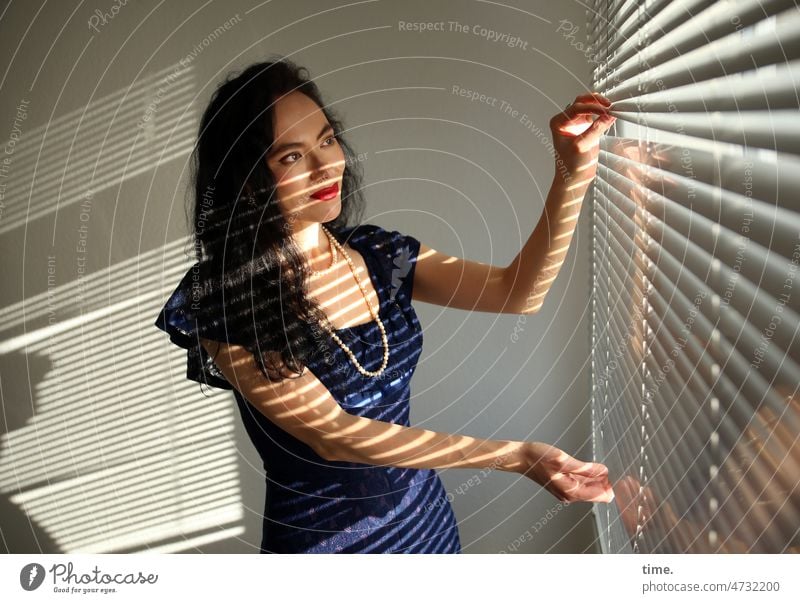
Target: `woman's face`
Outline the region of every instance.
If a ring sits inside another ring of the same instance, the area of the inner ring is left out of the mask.
[[[294,91],[279,98],[274,107],[273,124],[275,139],[267,154],[266,161],[276,180],[280,208],[284,216],[295,230],[311,223],[324,223],[336,218],[341,210],[341,183],[345,165],[343,150],[334,136],[333,130],[319,106],[302,92]],[[316,198],[311,196],[321,189],[328,188],[335,184],[339,189],[332,197]]]

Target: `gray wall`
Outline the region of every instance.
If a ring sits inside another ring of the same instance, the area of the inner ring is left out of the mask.
[[[61,3],[14,3],[0,18],[0,45],[6,58],[2,88],[0,135],[8,140],[1,179],[0,234],[4,259],[1,381],[6,435],[0,448],[3,531],[13,552],[133,551],[147,547],[164,551],[257,552],[264,492],[259,459],[242,429],[232,396],[222,391],[206,398],[185,377],[185,355],[152,326],[156,313],[188,264],[185,253],[187,161],[197,120],[215,85],[232,70],[279,52],[308,67],[325,95],[344,118],[352,142],[364,156],[368,210],[364,220],[412,234],[438,251],[504,266],[512,260],[538,221],[554,168],[544,140],[550,117],[587,87],[591,67],[583,53],[585,10],[578,2],[374,2],[356,3],[313,1],[254,3],[131,2],[112,11],[117,2]],[[426,346],[412,386],[412,423],[425,428],[488,438],[546,440],[583,459],[590,456],[587,202],[568,258],[540,314],[527,317],[492,315],[418,304]],[[590,504],[565,506],[531,481],[508,473],[453,469],[440,471],[458,517],[464,552],[595,552]],[[444,22],[445,31],[401,32],[399,22]],[[454,85],[499,99],[494,107],[453,94]],[[519,37],[517,43],[490,39],[480,28]],[[500,109],[501,100],[520,112],[516,118]]]

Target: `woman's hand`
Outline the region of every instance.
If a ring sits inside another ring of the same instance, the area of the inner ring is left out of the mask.
[[[608,476],[608,469],[604,464],[580,461],[554,446],[533,441],[527,448],[525,465],[520,472],[542,486],[561,501],[568,502],[584,501],[591,502],[610,502],[615,498]]]
[[[616,118],[609,114],[610,101],[598,93],[578,95],[574,102],[563,111],[551,118],[550,123],[556,157],[556,180],[568,185],[588,185],[596,174],[600,138],[613,124]]]

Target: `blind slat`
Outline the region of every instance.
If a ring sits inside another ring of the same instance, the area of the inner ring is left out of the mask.
[[[659,506],[653,519],[646,523],[606,511],[598,525],[605,548],[641,552],[800,552],[800,263],[800,9],[791,0],[732,0],[712,2],[591,3],[589,28],[594,62],[592,87],[613,101],[614,127],[602,138],[592,193],[592,395],[593,447],[614,473],[634,481],[633,507],[639,509],[650,486]]]
[[[758,240],[762,246],[779,245],[781,240],[800,232],[800,201],[794,202],[795,193],[800,199],[800,165],[787,165],[780,171],[774,162],[741,157],[716,155],[696,149],[655,143],[649,145],[655,165],[644,165],[624,155],[645,154],[645,149],[626,147],[615,141],[600,150],[600,162],[603,167],[625,175],[636,184],[657,193],[667,201],[685,206],[711,220],[717,220],[729,230]],[[788,196],[787,207],[781,207],[777,202]],[[784,252],[784,257],[791,257],[791,253]]]
[[[619,100],[614,104],[614,109],[623,112],[640,111],[644,113],[669,113],[713,111],[744,111],[778,109],[797,109],[800,104],[798,100],[798,91],[800,87],[800,61],[795,60],[789,63],[772,65],[769,69],[758,69],[728,74],[706,80],[702,82],[656,91]]]
[[[691,136],[735,144],[750,148],[754,147],[794,154],[800,153],[800,144],[798,140],[800,133],[800,122],[797,118],[797,109],[741,112],[683,113],[677,115],[670,113],[640,112],[636,113],[619,111],[613,113],[617,119],[625,121],[652,129],[659,129],[672,132],[679,131],[686,136]]]
[[[694,285],[699,289],[705,289],[714,297],[716,290],[722,292],[720,303],[732,305],[749,318],[762,329],[767,328],[774,313],[779,312],[784,326],[789,326],[790,330],[783,329],[774,335],[785,350],[792,350],[792,333],[800,321],[800,296],[786,296],[785,287],[787,279],[793,281],[798,271],[797,263],[800,259],[800,238],[795,246],[794,261],[776,259],[759,250],[756,244],[750,242],[747,248],[747,262],[736,263],[737,247],[720,236],[721,229],[715,233],[714,244],[707,241],[703,247],[703,236],[711,238],[708,232],[703,232],[704,218],[695,213],[688,214],[688,219],[682,223],[673,218],[672,226],[648,212],[646,243],[640,246],[644,251],[650,245],[657,245],[670,253],[679,265],[674,268],[673,276],[680,272],[697,277]],[[622,203],[629,202],[623,193],[598,177],[598,185],[603,193],[608,193]],[[779,292],[780,300],[764,291],[764,287]],[[693,240],[686,240],[679,232],[693,232]],[[756,272],[757,283],[750,282],[747,277],[750,272]],[[729,265],[719,262],[727,256],[732,260]],[[712,256],[705,248],[712,249],[720,257]],[[613,214],[623,220],[628,220],[627,215]],[[729,291],[724,288],[732,283],[735,289]],[[658,262],[658,256],[653,261]]]
[[[608,65],[612,72],[610,76],[618,81],[633,77],[640,71],[642,65],[652,68],[696,49],[708,46],[711,42],[735,33],[744,27],[751,26],[764,19],[765,11],[776,13],[795,6],[793,0],[739,0],[723,2],[703,2],[694,7],[695,18],[690,18],[681,1],[670,5],[676,8],[674,25],[679,25],[673,31],[650,40],[648,45],[639,52],[631,55],[626,61],[622,62],[612,59]],[[632,40],[627,41],[632,47]],[[731,15],[737,16],[732,20]]]
[[[706,416],[698,412],[695,416],[685,413],[677,419],[684,430],[684,434],[699,432],[706,434],[710,438],[711,434],[718,434],[720,452],[712,457],[710,454],[700,459],[700,448],[693,448],[698,455],[691,465],[713,465],[720,469],[728,467],[732,459],[729,455],[730,450],[741,450],[744,445],[741,434],[748,429],[743,429],[731,422],[727,414],[723,415],[719,425],[715,428],[705,420]],[[747,489],[750,493],[763,491],[768,488],[779,489],[785,492],[789,491],[791,479],[796,481],[795,475],[787,470],[779,473],[769,466],[768,458],[761,456],[753,459],[748,465],[751,481],[741,484],[738,479],[731,479],[731,475],[723,473],[721,478],[716,484],[717,490],[713,495],[725,497],[738,490]],[[680,391],[673,389],[674,380],[665,380],[664,383],[670,391],[666,393],[659,388],[654,395],[655,401],[662,403],[649,406],[657,415],[659,408],[666,407],[677,410],[679,416],[685,405],[673,401],[680,400]],[[665,360],[666,353],[658,341],[653,356],[648,356],[648,364]],[[659,426],[668,424],[672,419],[665,415],[659,417]],[[673,441],[679,443],[686,439],[684,435],[673,436]],[[776,527],[785,528],[790,524],[785,523],[785,518],[774,519],[783,525]],[[658,472],[661,467],[651,467],[651,472]],[[701,498],[704,491],[694,493]]]
[[[669,0],[647,0],[633,4],[626,13],[612,11],[615,15],[614,20],[598,28],[600,32],[611,37],[607,49],[610,57],[624,58],[636,47],[636,43],[631,43],[631,40],[654,38],[659,34],[663,35],[667,33],[689,14],[701,10],[706,6],[710,4],[715,0],[689,0],[682,8],[670,4]],[[599,38],[598,44],[605,44],[605,38]],[[610,59],[607,63],[609,68],[613,65]]]
[[[789,9],[781,14],[723,38],[657,66],[639,72],[633,77],[615,84],[612,74],[597,84],[600,89],[604,89],[612,100],[622,99],[656,86],[660,89],[683,86],[725,75],[797,59],[800,54],[800,12],[796,9]]]

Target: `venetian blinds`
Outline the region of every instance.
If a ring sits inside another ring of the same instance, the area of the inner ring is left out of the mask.
[[[594,509],[603,551],[657,553],[700,552],[800,553],[800,269],[800,11],[793,0],[590,0],[587,5],[594,88],[609,98],[617,121],[601,143],[598,173],[592,192],[592,411],[595,458],[609,466],[617,499]]]

